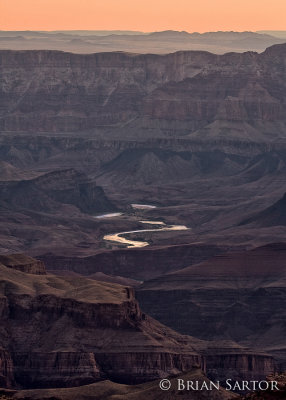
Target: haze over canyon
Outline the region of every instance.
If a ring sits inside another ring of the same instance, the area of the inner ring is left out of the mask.
[[[218,32],[201,34],[171,31],[143,34],[139,32],[0,32],[0,388],[0,394],[9,399],[176,399],[239,399],[240,394],[221,389],[213,392],[178,392],[172,388],[168,393],[159,389],[159,380],[169,378],[173,383],[177,376],[200,381],[235,379],[239,381],[277,378],[281,392],[285,393],[286,347],[285,309],[286,235],[286,48],[284,32]],[[275,399],[277,393],[266,392],[264,398]],[[260,393],[251,393],[248,398],[255,399]]]

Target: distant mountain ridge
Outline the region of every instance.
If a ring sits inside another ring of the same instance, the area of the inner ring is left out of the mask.
[[[266,34],[280,38],[286,39],[286,30],[281,30],[277,31],[271,30],[263,30],[261,31],[257,31],[257,33],[262,34]]]
[[[144,33],[136,31],[20,31],[0,31],[0,49],[29,50],[58,50],[69,51],[77,53],[90,53],[112,51],[123,51],[139,53],[146,53],[163,54],[183,50],[203,50],[221,54],[232,51],[242,52],[245,51],[255,51],[262,52],[266,47],[276,44],[281,43],[286,39],[268,33],[246,32],[223,31],[202,33],[170,30]]]

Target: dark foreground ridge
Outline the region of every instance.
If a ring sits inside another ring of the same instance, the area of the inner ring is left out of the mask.
[[[258,378],[263,377],[275,371],[275,366],[272,356],[258,352],[252,352],[232,342],[221,342],[211,343],[184,335],[179,334],[156,321],[141,311],[135,298],[133,289],[115,284],[100,282],[82,277],[60,277],[49,274],[36,275],[30,272],[26,273],[13,268],[12,263],[18,256],[6,256],[1,258],[0,270],[1,274],[1,331],[0,368],[1,386],[9,388],[45,388],[78,386],[108,379],[121,383],[139,383],[188,371],[196,364],[213,377],[222,378],[227,376],[239,379],[247,377]],[[27,258],[27,263],[31,264],[31,259]]]
[[[239,399],[239,396],[223,389],[210,391],[200,391],[196,392],[182,391],[177,391],[177,379],[190,380],[198,381],[201,386],[204,382],[209,385],[209,379],[198,369],[192,369],[192,370],[175,378],[170,379],[171,385],[171,389],[167,391],[161,390],[159,385],[161,381],[157,380],[143,384],[130,386],[124,385],[120,385],[110,381],[104,381],[85,386],[63,389],[27,390],[10,392],[2,391],[8,396],[8,399],[29,400],[84,400],[88,399],[93,400],[116,400],[130,400],[179,400],[183,399],[198,400],[224,400]]]

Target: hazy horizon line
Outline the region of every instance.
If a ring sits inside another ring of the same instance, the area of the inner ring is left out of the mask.
[[[249,33],[272,32],[286,32],[286,30],[276,29],[270,29],[248,30],[225,30],[217,29],[219,30],[196,31],[192,31],[172,29],[154,30],[148,31],[144,31],[128,29],[54,29],[50,30],[44,29],[0,29],[0,32],[129,32],[141,34],[145,34],[161,32],[175,32],[193,34],[195,33],[199,34],[224,32],[222,33],[244,33],[251,32]]]

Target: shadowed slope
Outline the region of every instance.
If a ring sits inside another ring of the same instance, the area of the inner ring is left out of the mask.
[[[121,382],[136,383],[188,370],[194,364],[202,364],[202,357],[193,349],[198,340],[183,336],[160,324],[142,313],[135,298],[133,289],[119,285],[87,279],[82,277],[26,274],[0,264],[1,281],[0,286],[0,343],[4,351],[0,358],[0,373],[3,377],[2,385],[11,386],[14,382],[25,387],[65,387],[81,385],[108,378]]]
[[[286,192],[283,197],[274,204],[261,212],[243,221],[240,225],[252,224],[252,223],[258,226],[265,226],[286,225]]]
[[[286,273],[286,243],[278,243],[267,245],[247,252],[225,254],[213,257],[207,261],[146,282],[138,289],[137,296],[143,309],[160,321],[183,333],[210,340],[226,338],[230,339],[254,349],[267,351],[275,356],[282,366],[285,364],[285,327]]]
[[[239,398],[239,396],[226,391],[222,388],[219,390],[207,391],[205,390],[196,392],[194,391],[177,391],[177,379],[198,381],[200,386],[204,382],[209,385],[209,380],[199,369],[193,369],[192,371],[171,379],[172,388],[168,391],[164,391],[159,388],[159,381],[156,381],[144,384],[132,386],[121,385],[108,381],[101,382],[86,386],[82,386],[77,388],[61,389],[37,390],[30,390],[20,391],[11,396],[13,399],[24,400],[48,400],[52,399],[57,400],[147,400],[179,400],[183,399],[194,400],[227,400]]]

